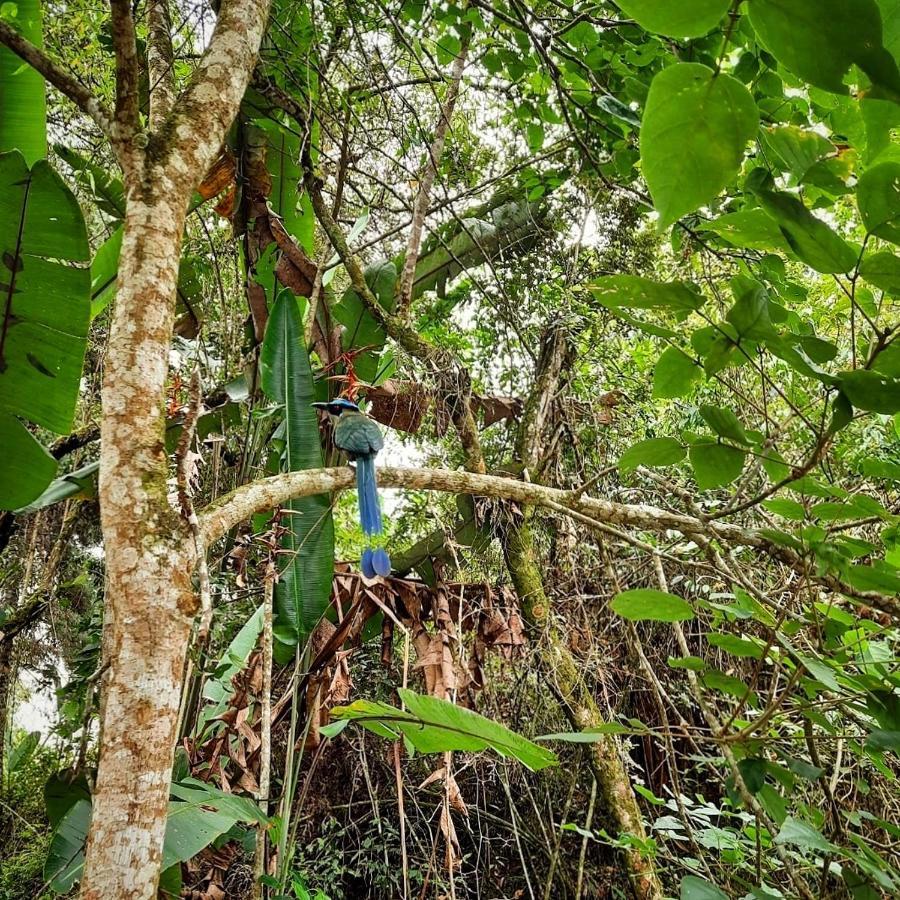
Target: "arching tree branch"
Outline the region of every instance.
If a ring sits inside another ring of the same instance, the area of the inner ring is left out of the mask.
[[[812,578],[828,589],[862,601],[900,620],[900,601],[896,597],[856,589],[832,575],[815,575],[810,572],[810,561],[789,549],[776,545],[758,530],[727,523],[708,521],[644,504],[624,504],[583,496],[577,493],[494,475],[437,469],[385,467],[378,470],[379,483],[384,487],[439,491],[509,500],[579,514],[579,521],[589,520],[654,532],[674,530],[686,535],[701,535],[731,547],[744,546],[760,550]],[[346,490],[356,484],[353,468],[343,467],[292,472],[260,480],[241,487],[206,507],[199,515],[201,533],[207,546],[224,535],[230,528],[257,513],[276,508],[293,498]]]

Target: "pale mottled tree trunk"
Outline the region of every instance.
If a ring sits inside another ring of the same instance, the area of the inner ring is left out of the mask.
[[[153,134],[137,135],[120,132],[118,149],[126,177],[127,205],[115,310],[105,368],[102,401],[100,501],[107,574],[103,651],[105,669],[102,682],[100,755],[81,896],[93,900],[148,900],[157,894],[183,672],[196,601],[190,578],[197,558],[188,525],[170,506],[167,496],[168,459],[164,442],[165,388],[184,220],[192,193],[217,154],[253,71],[270,0],[227,0],[222,4],[216,31],[192,81],[173,105],[170,91],[151,102]],[[122,46],[118,58],[128,60],[130,48]],[[127,44],[127,21],[120,38]]]

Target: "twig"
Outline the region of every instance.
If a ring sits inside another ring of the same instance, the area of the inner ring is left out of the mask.
[[[271,727],[272,709],[271,705],[273,638],[272,624],[273,618],[273,603],[275,568],[270,560],[266,565],[264,580],[264,596],[262,638],[262,654],[263,676],[260,721],[259,800],[262,813],[268,817],[271,773]],[[254,879],[252,893],[253,900],[261,900],[263,893],[262,877],[265,873],[267,829],[259,828],[257,836],[254,864]]]
[[[402,319],[408,318],[413,291],[413,287],[431,189],[434,183],[443,152],[447,134],[458,96],[469,47],[468,35],[464,40],[451,68],[451,76],[444,102],[440,110],[439,118],[428,153],[428,157],[419,180],[418,190],[414,204],[412,222],[395,305],[395,313]]]

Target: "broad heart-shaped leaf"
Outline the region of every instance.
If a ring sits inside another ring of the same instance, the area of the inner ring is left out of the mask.
[[[694,618],[694,613],[689,603],[683,599],[659,590],[642,588],[624,591],[617,594],[611,602],[611,609],[621,617],[633,621],[652,621],[675,622],[686,621]]]
[[[730,409],[704,404],[699,407],[700,414],[713,431],[721,437],[745,446],[751,443],[741,423],[735,414]]]
[[[554,753],[519,735],[502,725],[446,700],[418,694],[402,687],[398,693],[407,710],[402,710],[380,702],[361,700],[347,706],[332,708],[331,719],[354,721],[381,737],[393,739],[403,736],[421,753],[434,753],[452,751],[476,752],[491,749],[506,757],[515,758],[533,771],[557,764],[558,760]]]
[[[780,227],[783,234],[794,253],[805,263],[820,273],[845,273],[854,269],[858,258],[858,248],[844,240],[824,222],[814,216],[799,199],[788,193],[764,189],[757,192],[757,197],[762,207]]]
[[[700,37],[706,34],[719,24],[731,5],[730,0],[684,0],[684,2],[672,2],[672,0],[617,0],[617,4],[623,12],[635,19],[642,27],[650,31],[678,38]]]
[[[864,257],[859,270],[860,274],[867,282],[888,293],[895,295],[900,294],[900,257],[889,251],[881,251]]]
[[[645,465],[653,467],[663,467],[675,464],[681,461],[685,455],[685,450],[681,443],[673,438],[651,438],[636,443],[623,453],[619,461],[619,468],[624,472],[630,471],[641,465]]]
[[[282,290],[270,314],[260,355],[261,385],[267,396],[284,407],[285,452],[283,458],[283,470],[290,471],[322,467],[322,456],[317,416],[311,404],[315,399],[313,381],[297,301],[289,291]],[[324,494],[292,501],[287,505],[288,515],[284,523],[288,530],[283,540],[282,568],[275,595],[276,621],[280,634],[287,634],[298,641],[312,630],[321,618],[329,602],[333,575],[334,535],[330,495]],[[286,648],[282,648],[278,656],[284,660]]]
[[[752,97],[746,87],[734,78],[697,63],[678,63],[665,69],[654,78],[648,94],[640,136],[642,170],[660,217],[659,226],[663,228],[712,200],[738,173],[746,145],[757,134],[758,112]]]
[[[25,506],[41,494],[55,475],[56,463],[16,417],[24,419],[58,433],[66,433],[71,426],[78,394],[88,326],[89,300],[88,244],[84,221],[77,200],[43,159],[29,170],[21,153],[14,151],[0,155],[0,447],[0,508],[15,509]]]
[[[754,0],[747,5],[750,21],[762,44],[788,69],[806,81],[827,91],[844,94],[848,90],[842,79],[854,63],[867,74],[875,87],[877,96],[900,99],[900,74],[895,60],[884,46],[881,16],[876,0]]]
[[[815,163],[835,152],[834,145],[816,132],[790,125],[764,129],[762,133],[765,145],[774,159],[775,164],[780,163],[784,171],[791,172],[799,182]]]
[[[602,305],[608,308],[667,309],[675,312],[684,313],[697,310],[705,303],[705,299],[693,284],[682,282],[659,283],[640,276],[626,275],[612,275],[599,278],[586,287]]]
[[[699,877],[689,875],[682,879],[680,890],[680,900],[728,900],[728,896],[715,885]]]
[[[44,81],[41,75],[5,46],[0,44],[0,152],[20,150],[29,166],[47,156],[46,125],[46,98]],[[41,0],[16,0],[16,17],[8,23],[26,38],[39,47],[43,47]]]
[[[880,373],[866,370],[855,370],[842,373],[839,377],[840,389],[855,408],[867,411],[890,415],[900,411],[900,379],[890,378]]]
[[[900,161],[887,161],[879,164],[865,171],[859,179],[857,187],[857,202],[862,220],[868,232],[894,243],[900,243]]]
[[[702,376],[702,369],[696,364],[692,358],[676,347],[668,347],[661,355],[654,370],[653,383],[653,398],[671,398],[682,397],[688,393],[693,385]]]
[[[702,491],[724,486],[734,481],[742,473],[746,452],[711,440],[702,440],[690,445],[689,457],[697,485]]]

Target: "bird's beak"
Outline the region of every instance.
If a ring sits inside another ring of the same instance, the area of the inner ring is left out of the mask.
[[[327,410],[329,405],[327,402],[314,402],[310,405],[313,407],[319,409]]]

